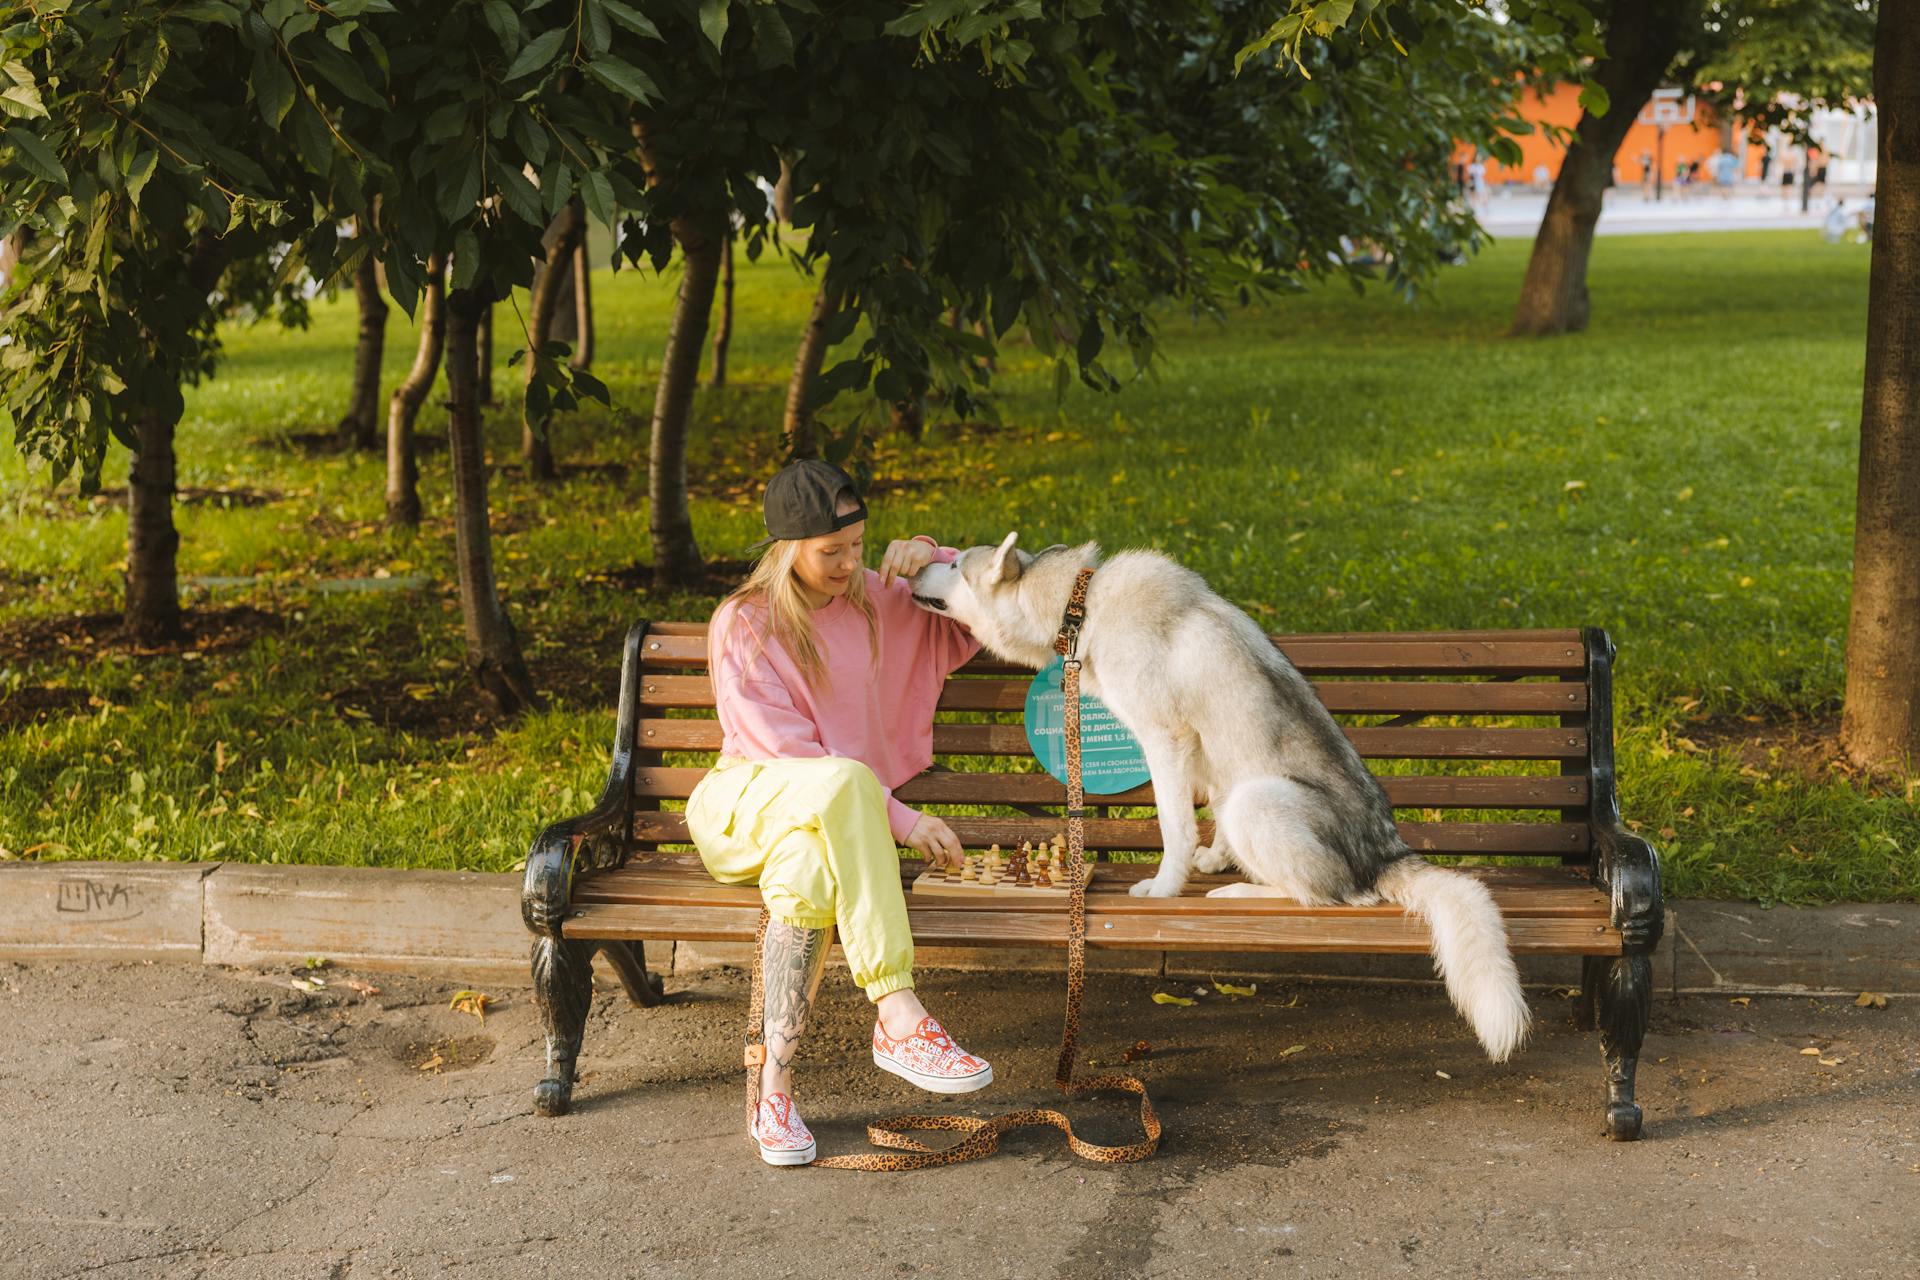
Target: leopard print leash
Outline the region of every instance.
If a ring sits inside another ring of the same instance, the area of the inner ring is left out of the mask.
[[[1054,1082],[1069,1098],[1109,1090],[1138,1095],[1143,1140],[1114,1147],[1091,1143],[1074,1134],[1068,1116],[1053,1108],[1029,1108],[986,1119],[966,1116],[906,1114],[871,1123],[866,1135],[873,1146],[901,1153],[830,1156],[813,1161],[814,1167],[895,1172],[963,1162],[994,1154],[1002,1134],[1025,1127],[1048,1124],[1062,1131],[1072,1152],[1090,1161],[1116,1164],[1142,1161],[1154,1155],[1163,1130],[1143,1082],[1131,1075],[1109,1074],[1075,1079],[1080,1008],[1085,984],[1085,801],[1081,773],[1078,636],[1085,617],[1085,594],[1094,569],[1084,568],[1077,577],[1054,648],[1065,659],[1063,684],[1068,785],[1067,817],[1069,877],[1067,996],[1061,1049]],[[760,958],[769,917],[763,909],[756,932],[749,1001],[746,1056],[749,1128],[758,1105],[760,1066],[764,1060],[763,1030],[764,990]],[[959,1143],[944,1149],[932,1148],[908,1135],[914,1131],[945,1131],[965,1134]]]

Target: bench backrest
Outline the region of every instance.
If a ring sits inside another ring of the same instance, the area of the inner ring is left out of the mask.
[[[1612,772],[1610,646],[1603,631],[1555,630],[1277,635],[1270,638],[1309,679],[1380,779],[1400,815],[1403,838],[1419,852],[1589,861],[1593,825],[1616,812]],[[895,789],[904,802],[942,814],[968,849],[1047,839],[1064,826],[1045,806],[1063,806],[1066,788],[1038,768],[1021,722],[1032,672],[982,655],[947,678],[932,733],[936,767]],[[683,816],[661,806],[687,798],[722,743],[706,666],[706,623],[649,623],[630,636],[622,721],[633,726],[634,848],[651,849],[687,841]],[[1099,798],[1085,837],[1090,851],[1158,850],[1161,840],[1150,785]],[[995,806],[1001,816],[954,815],[950,805]],[[960,772],[942,768],[946,758],[990,757],[986,771],[973,759]],[[1210,839],[1210,823],[1201,823],[1201,841]]]

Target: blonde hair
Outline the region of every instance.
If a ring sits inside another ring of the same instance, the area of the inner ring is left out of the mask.
[[[755,648],[744,665],[750,668],[764,652],[769,636],[777,638],[791,656],[811,688],[825,693],[831,688],[811,618],[812,608],[802,594],[793,566],[806,539],[783,539],[772,542],[754,565],[744,582],[724,598],[715,613],[738,601],[733,618],[739,619],[747,603],[763,604],[770,625],[766,629],[749,625],[755,639]],[[864,616],[869,630],[870,666],[877,665],[879,642],[877,614],[868,596],[864,568],[850,577],[845,599]],[[709,648],[714,654],[725,637],[712,635]]]

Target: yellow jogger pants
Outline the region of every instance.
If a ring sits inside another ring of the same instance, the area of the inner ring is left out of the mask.
[[[757,884],[772,917],[803,929],[835,926],[854,979],[874,1001],[893,991],[912,987],[913,945],[901,882],[897,848],[888,823],[884,790],[869,766],[854,759],[826,757],[752,761],[722,757],[695,788],[687,803],[688,830],[710,874],[723,884]]]

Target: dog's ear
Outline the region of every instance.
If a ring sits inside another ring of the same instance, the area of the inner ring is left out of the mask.
[[[1017,531],[1011,531],[997,549],[985,575],[988,585],[1000,585],[1017,579],[1022,571],[1022,564],[1015,550]]]

